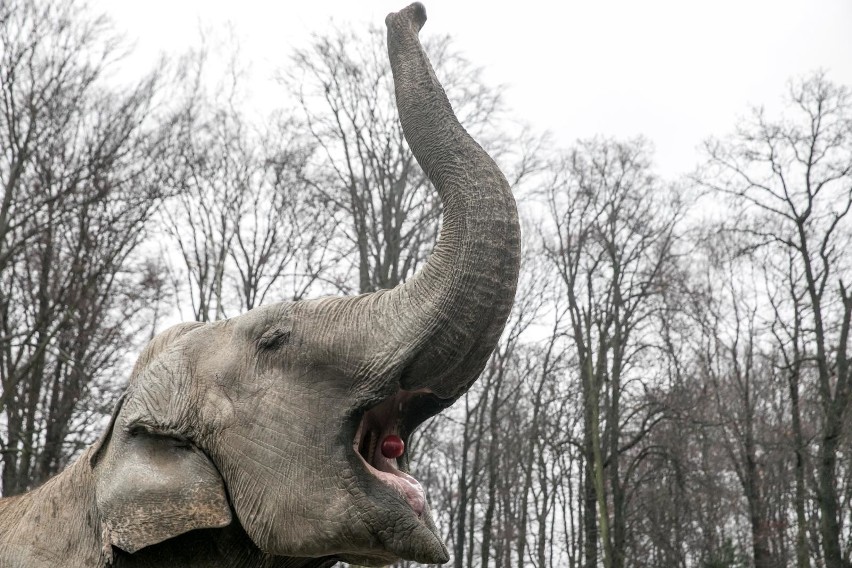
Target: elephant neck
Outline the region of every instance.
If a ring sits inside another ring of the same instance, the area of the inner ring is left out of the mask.
[[[0,500],[0,566],[25,566],[35,568],[59,566],[76,567],[101,567],[107,565],[102,553],[98,516],[94,492],[94,477],[89,463],[87,450],[81,457],[64,471],[41,486],[25,494]]]

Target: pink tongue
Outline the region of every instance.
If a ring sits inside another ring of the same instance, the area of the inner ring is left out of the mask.
[[[395,465],[395,460],[388,459],[383,456],[377,456],[375,465],[379,477],[384,481],[398,490],[405,498],[415,512],[420,516],[425,509],[425,494],[421,485],[415,478],[397,469]]]

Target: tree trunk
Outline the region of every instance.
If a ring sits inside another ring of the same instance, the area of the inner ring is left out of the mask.
[[[459,496],[457,514],[457,523],[453,554],[454,562],[454,568],[464,568],[464,554],[466,535],[466,525],[468,501],[467,491],[469,482],[467,477],[468,473],[468,454],[471,443],[469,430],[470,426],[469,420],[466,420],[463,433],[461,452],[461,463],[457,487]],[[469,417],[471,414],[468,397],[465,397],[465,416]]]
[[[827,432],[823,435],[822,444],[820,450],[818,474],[818,496],[820,508],[820,527],[823,543],[823,549],[826,568],[847,568],[843,563],[840,536],[838,497],[836,485],[837,452],[839,433],[832,423],[826,425]],[[831,415],[827,412],[826,421],[831,420]]]
[[[794,505],[797,525],[796,530],[796,568],[809,568],[809,554],[807,536],[807,520],[805,508],[806,491],[805,486],[805,455],[806,449],[802,429],[799,396],[799,375],[797,371],[789,375],[789,386],[791,402],[792,423],[794,440],[795,462],[795,484]]]
[[[584,568],[597,568],[598,560],[597,493],[595,489],[595,462],[593,446],[594,441],[592,435],[594,414],[591,409],[590,399],[592,398],[590,381],[585,377],[587,365],[583,365],[581,369],[583,376],[582,382],[584,405],[584,453],[583,510],[583,530],[585,538],[584,555]]]
[[[493,521],[496,504],[496,491],[499,472],[499,446],[500,436],[498,412],[500,405],[500,388],[502,384],[502,361],[491,369],[487,389],[494,388],[489,411],[489,423],[488,470],[488,480],[486,509],[482,524],[481,564],[481,568],[489,568],[490,550],[493,528]],[[492,388],[491,383],[492,378],[497,378]]]

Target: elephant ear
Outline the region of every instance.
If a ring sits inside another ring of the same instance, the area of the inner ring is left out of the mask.
[[[104,546],[113,545],[127,552],[132,553],[195,529],[224,527],[231,523],[232,517],[221,476],[207,456],[200,450],[188,442],[142,426],[120,428],[122,400],[114,412],[110,427],[93,451],[91,460],[96,478],[96,502],[104,524]]]
[[[90,463],[95,476],[96,501],[104,526],[104,548],[112,545],[131,553],[195,529],[224,527],[231,523],[232,516],[221,476],[207,456],[190,442],[139,423],[127,425],[121,414],[126,394],[119,401],[106,431],[90,452]],[[163,332],[151,341],[138,359],[130,380],[131,388],[147,365],[184,335],[203,324],[192,323],[175,326]]]

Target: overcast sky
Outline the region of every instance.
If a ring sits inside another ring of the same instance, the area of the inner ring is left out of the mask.
[[[705,137],[727,133],[751,104],[777,105],[789,79],[822,67],[833,81],[852,86],[852,0],[598,0],[547,2],[540,0],[493,2],[450,0],[425,0],[429,20],[420,34],[452,34],[456,46],[474,63],[483,66],[488,83],[508,85],[507,99],[515,116],[542,130],[550,130],[559,144],[566,145],[576,139],[599,134],[624,138],[643,134],[655,143],[657,168],[666,176],[690,171],[697,159],[696,148]],[[199,29],[233,27],[257,80],[252,92],[261,105],[270,104],[278,88],[268,79],[275,68],[285,63],[292,48],[306,45],[312,32],[321,32],[331,21],[356,26],[383,25],[384,15],[405,5],[389,1],[320,0],[267,2],[258,0],[147,0],[143,2],[92,0],[95,7],[110,14],[119,28],[136,42],[136,54],[127,65],[150,66],[159,51],[176,54],[199,42]]]

